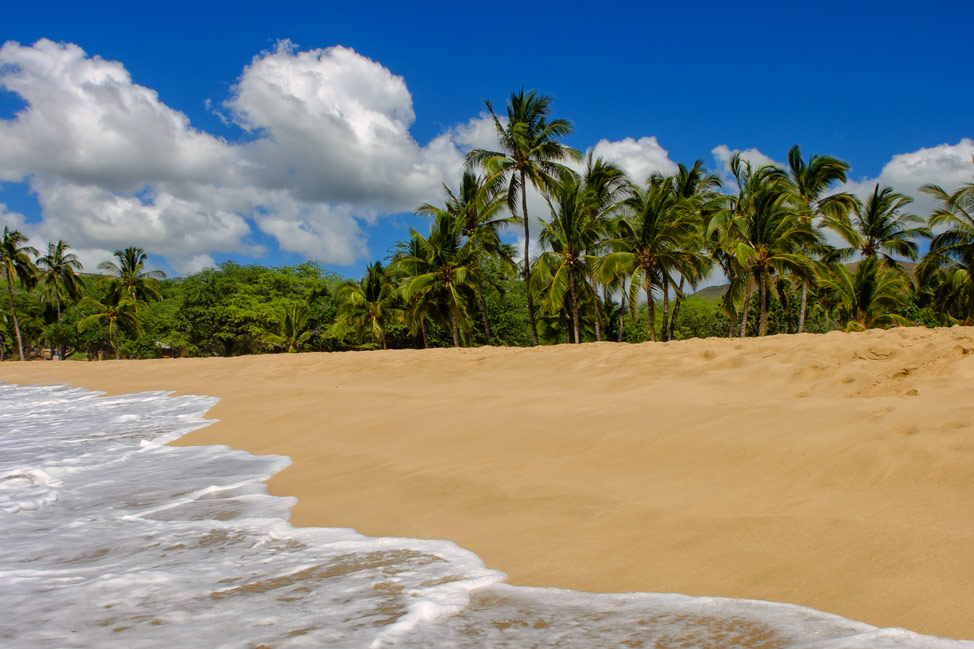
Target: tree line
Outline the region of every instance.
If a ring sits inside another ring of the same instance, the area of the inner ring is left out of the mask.
[[[431,219],[427,234],[415,230],[357,280],[346,280],[309,263],[282,269],[226,263],[187,277],[168,280],[158,271],[146,271],[146,252],[131,246],[98,266],[101,276],[86,275],[65,241],[50,243],[44,256],[28,245],[19,231],[4,229],[0,255],[7,292],[0,328],[0,357],[14,346],[22,360],[26,349],[61,357],[149,357],[169,354],[228,355],[281,351],[480,345],[529,345],[609,340],[635,342],[703,336],[741,336],[915,325],[974,324],[974,182],[948,190],[933,184],[920,188],[939,204],[927,218],[909,212],[912,199],[878,183],[864,200],[836,189],[847,180],[848,164],[825,154],[805,158],[797,145],[788,152],[786,168],[753,164],[735,155],[730,162],[730,187],[700,162],[635,182],[610,161],[581,154],[560,141],[573,132],[569,121],[552,118],[550,97],[521,90],[508,98],[505,120],[485,101],[497,133],[497,147],[470,151],[458,189],[444,188],[442,202],[419,205],[417,212]],[[526,192],[532,186],[547,202],[535,253]],[[692,296],[699,284],[719,272],[729,283],[709,300]],[[523,251],[502,242],[500,231],[523,227]],[[929,251],[920,258],[922,240],[929,240]]]

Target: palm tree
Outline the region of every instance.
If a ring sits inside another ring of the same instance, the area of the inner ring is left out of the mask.
[[[691,168],[678,163],[678,170],[671,180],[675,194],[686,202],[688,208],[692,210],[696,218],[698,231],[694,236],[695,241],[687,243],[689,249],[701,251],[705,248],[703,234],[708,218],[718,210],[720,197],[718,193],[721,183],[716,174],[707,173],[701,160],[696,160]],[[683,291],[688,278],[692,287],[707,274],[713,262],[701,253],[694,258],[693,275],[680,273],[680,282],[675,288],[676,295],[671,318],[667,327],[668,290],[664,287],[664,340],[671,340],[673,336],[680,308],[684,296]]]
[[[123,250],[114,251],[118,264],[108,261],[98,264],[98,269],[108,271],[110,275],[110,281],[121,285],[126,296],[131,297],[138,301],[147,302],[151,299],[157,300],[161,299],[158,281],[166,278],[165,272],[155,270],[146,272],[145,267],[148,257],[142,248],[134,247],[129,247]]]
[[[517,199],[521,202],[520,217],[523,222],[525,246],[523,272],[529,320],[534,345],[539,345],[531,289],[530,226],[526,196],[527,182],[542,191],[547,189],[555,176],[564,176],[572,173],[559,162],[569,159],[579,160],[582,156],[579,152],[556,141],[571,134],[573,129],[569,121],[555,118],[549,121],[551,98],[533,91],[526,93],[523,88],[518,92],[512,94],[507,103],[507,124],[502,123],[487,100],[485,104],[493,119],[501,151],[474,149],[465,156],[468,165],[479,164],[490,174],[497,174],[506,179],[508,206],[512,214],[517,216]]]
[[[38,255],[38,251],[32,247],[23,245],[27,240],[18,230],[10,230],[6,225],[0,243],[0,261],[6,281],[11,313],[18,345],[19,358],[22,362],[24,358],[23,344],[14,301],[13,286],[14,276],[18,279],[22,286],[29,289],[36,283],[36,269],[30,257]]]
[[[78,299],[81,295],[81,288],[75,271],[81,271],[83,266],[74,253],[66,253],[70,246],[61,239],[55,243],[49,243],[47,255],[38,257],[36,265],[40,270],[40,279],[41,283],[53,298],[56,306],[57,322],[61,322],[61,302],[67,298]]]
[[[954,296],[956,305],[962,307],[966,324],[974,324],[974,182],[966,184],[950,195],[938,185],[927,185],[920,189],[940,201],[940,206],[932,213],[929,224],[931,228],[945,226],[946,230],[932,237],[929,253],[925,256],[918,269],[918,275],[928,284],[935,270],[940,271],[943,281],[938,284],[953,289],[947,292]]]
[[[116,360],[120,358],[118,335],[118,326],[127,325],[137,332],[141,332],[142,319],[141,314],[142,302],[132,295],[124,291],[124,286],[120,284],[110,286],[103,303],[89,297],[82,301],[82,306],[95,309],[95,313],[87,316],[79,321],[78,326],[79,332],[83,332],[93,325],[98,324],[106,324],[108,328],[109,343],[114,351]]]
[[[910,327],[913,323],[892,311],[902,307],[910,291],[909,281],[903,273],[882,267],[877,256],[870,256],[859,263],[854,275],[843,264],[833,263],[828,273],[819,278],[820,285],[836,304],[836,314],[846,331],[862,331],[869,328],[897,325]]]
[[[582,174],[583,197],[591,219],[597,223],[603,235],[609,231],[613,214],[620,209],[624,200],[632,196],[634,188],[622,170],[615,165],[606,161],[600,157],[596,159],[590,151],[586,160],[586,166]],[[592,289],[593,319],[595,338],[597,342],[602,340],[602,320],[599,299],[599,272],[592,272],[590,276]],[[592,271],[596,271],[601,263],[600,255],[606,250],[606,242],[601,238],[588,243],[587,253],[592,257],[593,265]]]
[[[850,168],[848,164],[833,157],[812,155],[806,164],[802,157],[800,147],[797,143],[788,151],[788,162],[793,191],[793,200],[797,209],[797,216],[803,223],[813,228],[820,225],[841,232],[848,233],[849,227],[848,212],[855,207],[856,200],[848,193],[827,194],[833,184],[847,181],[846,174]],[[803,333],[807,308],[808,283],[803,281],[797,333]],[[808,253],[804,247],[802,253]]]
[[[460,329],[469,330],[468,303],[480,282],[478,260],[478,239],[463,236],[464,221],[446,212],[440,212],[431,226],[428,239],[412,229],[412,238],[415,243],[415,254],[399,258],[396,262],[396,269],[409,277],[403,290],[403,297],[408,302],[415,300],[431,301],[447,314],[455,348],[461,346]]]
[[[730,206],[718,213],[708,226],[711,232],[718,228],[725,229],[726,244],[743,271],[734,281],[745,283],[742,335],[745,336],[752,277],[757,285],[760,297],[759,336],[765,336],[767,329],[768,283],[773,276],[788,270],[804,280],[810,280],[813,274],[812,265],[800,251],[805,247],[819,243],[820,239],[807,223],[802,223],[791,203],[782,171],[766,166],[753,171],[749,163],[743,165],[735,158],[732,162],[732,170],[738,178],[739,194],[733,198]]]
[[[853,220],[854,231],[847,237],[847,241],[865,257],[881,256],[888,266],[899,267],[892,255],[898,255],[914,261],[918,255],[918,246],[914,239],[930,236],[929,230],[921,225],[924,221],[922,217],[904,212],[905,208],[913,202],[912,198],[895,192],[889,187],[881,188],[877,182],[872,194],[863,202],[857,202],[852,210],[855,216]]]
[[[277,347],[285,348],[288,353],[296,353],[301,346],[312,334],[309,319],[309,308],[305,305],[291,305],[278,310],[275,314],[276,323],[278,328],[278,333],[269,333],[264,335],[264,341]]]
[[[572,178],[566,178],[547,200],[551,214],[551,221],[546,224],[540,235],[540,243],[551,250],[540,255],[537,265],[539,279],[543,280],[546,287],[547,302],[552,311],[564,308],[567,296],[575,343],[581,343],[581,324],[579,310],[579,283],[593,275],[594,256],[586,253],[595,248],[602,239],[604,225],[597,217],[596,204],[592,201],[581,182]],[[598,316],[596,307],[596,321]]]
[[[403,321],[403,315],[397,290],[379,262],[368,265],[366,274],[360,282],[350,282],[341,287],[338,294],[339,302],[334,328],[340,334],[351,328],[360,338],[367,328],[373,340],[381,342],[383,349],[388,349],[386,331],[389,324]]]
[[[417,208],[417,213],[438,218],[445,215],[458,221],[462,235],[474,241],[476,245],[472,250],[476,254],[470,263],[475,266],[481,266],[485,257],[489,255],[497,256],[509,263],[498,235],[498,229],[511,222],[514,218],[501,215],[508,203],[501,175],[478,176],[467,169],[462,178],[459,193],[455,194],[444,184],[447,197],[445,208],[440,208],[427,203]],[[486,344],[491,345],[493,341],[481,282],[475,286]],[[424,319],[421,319],[425,347],[427,345]],[[420,306],[419,301],[413,306]]]
[[[633,196],[624,202],[630,213],[615,222],[615,237],[607,243],[614,250],[604,258],[602,272],[609,276],[620,274],[642,275],[642,286],[645,290],[648,309],[648,328],[651,341],[656,341],[654,295],[671,270],[691,275],[696,261],[694,252],[686,248],[686,243],[697,233],[697,223],[691,203],[677,196],[669,180],[658,176],[651,178],[646,190],[636,190]]]

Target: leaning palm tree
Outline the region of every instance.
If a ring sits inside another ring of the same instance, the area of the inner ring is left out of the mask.
[[[10,230],[6,225],[0,243],[0,261],[6,281],[12,319],[18,345],[19,358],[23,362],[24,356],[22,337],[16,311],[13,290],[13,283],[15,276],[24,288],[31,288],[36,281],[36,268],[30,257],[38,255],[38,251],[32,247],[23,244],[28,240],[18,230]]]
[[[862,331],[869,328],[895,326],[911,326],[913,322],[893,312],[903,306],[910,291],[909,281],[904,274],[882,266],[877,256],[869,256],[859,263],[854,275],[843,264],[837,263],[832,264],[827,274],[823,274],[819,279],[820,286],[826,293],[830,293],[836,315],[846,331]]]
[[[845,183],[850,166],[846,163],[830,156],[811,155],[807,163],[802,158],[800,146],[796,144],[788,151],[788,163],[791,182],[793,186],[793,201],[795,205],[797,217],[804,223],[813,228],[826,227],[849,236],[850,227],[848,214],[855,206],[856,202],[853,196],[847,193],[828,193],[835,183]],[[809,284],[803,280],[797,332],[803,333],[806,315]],[[807,254],[807,249],[803,248],[802,252]]]
[[[918,269],[921,280],[928,283],[935,271],[939,271],[941,281],[937,283],[944,289],[950,288],[949,293],[955,296],[955,306],[962,306],[966,324],[974,324],[974,183],[967,183],[951,194],[936,185],[927,185],[920,189],[937,200],[941,205],[932,213],[929,224],[931,228],[945,227],[944,231],[932,237],[929,253],[925,256]]]
[[[75,271],[80,271],[84,267],[75,255],[66,251],[71,247],[62,240],[48,244],[48,254],[37,258],[36,264],[40,271],[39,275],[41,284],[53,299],[56,307],[57,321],[61,322],[61,303],[67,298],[78,299],[81,295],[81,288]]]
[[[905,212],[907,206],[913,202],[912,198],[895,192],[889,187],[881,188],[877,182],[871,195],[863,202],[857,202],[853,209],[854,216],[852,223],[855,231],[845,237],[851,246],[865,257],[881,256],[888,267],[899,267],[893,255],[915,260],[918,255],[918,245],[914,239],[927,237],[930,233],[922,217]],[[845,253],[852,252],[848,248]]]
[[[305,305],[291,305],[278,310],[274,313],[278,333],[266,333],[263,338],[264,342],[277,347],[285,349],[287,353],[296,353],[312,334],[309,318],[309,308]]]
[[[526,93],[522,90],[512,94],[507,103],[507,124],[501,121],[488,100],[485,104],[493,119],[500,147],[499,151],[476,149],[469,152],[466,157],[467,165],[480,165],[490,174],[497,174],[506,179],[508,206],[512,214],[517,215],[517,202],[520,197],[520,215],[524,228],[524,249],[523,272],[529,320],[534,345],[539,345],[531,287],[530,224],[526,198],[527,182],[542,191],[550,187],[554,178],[571,174],[561,161],[567,159],[580,160],[580,152],[556,141],[571,134],[573,129],[569,121],[561,119],[549,119],[551,98],[533,91]]]
[[[471,250],[475,255],[470,261],[472,266],[482,266],[488,256],[498,257],[510,264],[498,234],[499,228],[512,222],[513,218],[506,214],[507,198],[502,177],[498,175],[488,176],[478,176],[468,170],[463,175],[459,191],[456,195],[444,184],[444,189],[447,195],[445,207],[440,208],[427,203],[417,208],[417,213],[437,218],[443,217],[454,220],[459,224],[460,234],[475,243]],[[483,295],[484,287],[481,281],[475,287],[486,344],[491,346],[492,338],[485,300]],[[423,327],[424,346],[428,346],[424,318],[418,321]],[[420,300],[411,305],[418,308],[422,307],[424,300]],[[407,247],[417,241],[413,237]]]
[[[360,282],[350,282],[339,288],[338,297],[339,302],[335,322],[333,326],[336,332],[342,335],[349,330],[353,330],[360,338],[367,328],[373,340],[381,342],[383,349],[388,349],[387,328],[389,324],[402,322],[403,316],[398,293],[395,286],[379,262],[368,265],[366,274]]]
[[[166,278],[165,272],[155,270],[146,272],[145,267],[148,257],[142,248],[134,247],[129,247],[123,250],[114,251],[114,255],[118,263],[107,261],[99,264],[98,269],[110,272],[108,281],[120,285],[124,294],[138,301],[147,302],[151,299],[161,300],[158,281]]]

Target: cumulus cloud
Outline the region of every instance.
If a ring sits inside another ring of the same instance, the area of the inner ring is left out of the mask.
[[[617,141],[600,140],[590,151],[595,157],[600,157],[619,166],[633,182],[639,185],[643,185],[653,173],[661,173],[665,175],[675,173],[677,169],[676,163],[669,159],[668,153],[658,142],[656,136],[635,139],[630,137]]]
[[[786,164],[779,162],[764,154],[756,148],[742,150],[738,149],[731,149],[722,143],[711,151],[717,166],[717,172],[726,185],[734,180],[730,166],[732,160],[735,155],[739,155],[741,159],[751,164],[753,168],[770,165],[786,169]]]
[[[895,191],[914,198],[914,203],[909,207],[914,213],[927,217],[937,205],[935,200],[920,191],[922,185],[933,184],[939,185],[947,191],[952,192],[965,183],[970,183],[974,177],[974,165],[971,160],[974,155],[974,140],[964,137],[956,144],[943,144],[893,156],[877,177],[850,181],[843,186],[842,190],[864,198],[872,193],[876,185],[893,187]]]
[[[68,239],[79,249],[102,251],[137,244],[184,272],[212,264],[212,252],[263,254],[251,241],[257,231],[275,238],[280,248],[328,263],[351,264],[368,253],[359,221],[372,223],[385,214],[408,211],[440,192],[440,183],[458,178],[465,150],[484,141],[483,116],[457,126],[422,147],[408,133],[414,118],[411,97],[402,78],[348,48],[337,47],[300,52],[285,41],[274,51],[259,54],[244,70],[225,105],[234,123],[255,136],[245,143],[230,143],[194,128],[185,114],[162,103],[154,90],[136,84],[122,64],[86,54],[79,46],[42,40],[29,47],[11,41],[0,47],[0,86],[18,94],[27,104],[14,118],[0,121],[0,180],[29,183],[41,206],[43,219],[35,231]]]

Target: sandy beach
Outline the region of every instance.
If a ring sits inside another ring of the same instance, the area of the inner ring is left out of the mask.
[[[62,383],[116,393],[162,390],[220,397],[210,414],[220,422],[185,437],[182,444],[225,444],[260,454],[288,454],[295,463],[269,482],[272,493],[297,496],[293,524],[354,528],[365,534],[448,539],[480,555],[489,567],[506,571],[512,583],[603,592],[646,591],[761,599],[805,605],[879,626],[899,626],[929,634],[974,640],[974,405],[969,392],[974,373],[974,327],[775,337],[741,340],[712,339],[632,346],[607,343],[528,349],[476,348],[140,361],[2,363],[0,380],[15,383]]]

